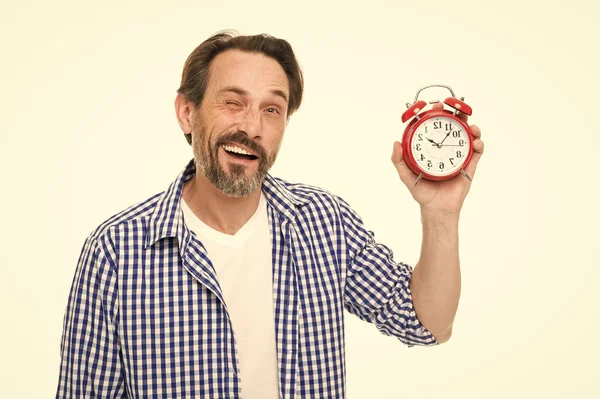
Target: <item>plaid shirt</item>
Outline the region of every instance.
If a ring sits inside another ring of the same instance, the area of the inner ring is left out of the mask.
[[[111,217],[91,233],[85,242],[77,265],[64,320],[57,398],[240,398],[240,377],[233,330],[215,271],[202,244],[184,223],[180,203],[183,185],[195,175],[195,164],[192,160],[168,189]],[[436,345],[437,341],[418,319],[414,311],[409,286],[412,270],[408,264],[393,262],[391,249],[376,242],[359,217],[344,200],[320,189],[267,176],[262,187],[267,199],[272,242],[274,306],[280,398],[345,398],[344,309],[375,326],[383,334],[397,337],[405,345]]]

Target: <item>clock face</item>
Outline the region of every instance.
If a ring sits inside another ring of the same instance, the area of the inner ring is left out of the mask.
[[[443,176],[451,174],[462,168],[469,154],[471,145],[468,134],[462,125],[454,119],[443,116],[435,116],[421,122],[416,128],[411,141],[410,146],[412,150],[412,156],[421,169],[431,175],[436,176]]]

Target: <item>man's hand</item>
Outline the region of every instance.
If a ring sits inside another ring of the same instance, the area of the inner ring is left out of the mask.
[[[410,191],[414,199],[418,202],[421,207],[422,213],[424,212],[441,216],[458,216],[465,198],[469,191],[472,182],[468,180],[462,175],[458,175],[450,180],[436,182],[423,179],[414,187],[414,184],[418,177],[408,166],[405,162],[403,157],[402,144],[395,141],[392,156],[392,161],[398,172],[400,178]],[[464,169],[467,174],[473,179],[474,177],[477,165],[484,151],[484,144],[481,138],[481,130],[476,126],[471,124],[470,129],[473,136],[473,155],[468,165]],[[458,115],[466,124],[468,119],[467,115],[460,113]],[[434,105],[433,109],[439,110],[443,108],[443,104],[439,103]]]

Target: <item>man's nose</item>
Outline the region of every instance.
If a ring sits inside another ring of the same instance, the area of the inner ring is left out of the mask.
[[[241,118],[239,126],[239,130],[245,132],[249,138],[253,139],[257,139],[261,137],[262,127],[262,120],[261,115],[259,110],[252,108],[245,112]]]

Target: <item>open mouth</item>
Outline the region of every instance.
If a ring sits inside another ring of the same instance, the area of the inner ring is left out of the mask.
[[[247,160],[254,160],[258,159],[258,157],[239,147],[234,145],[221,145],[225,152],[226,152],[230,155],[235,158]]]

